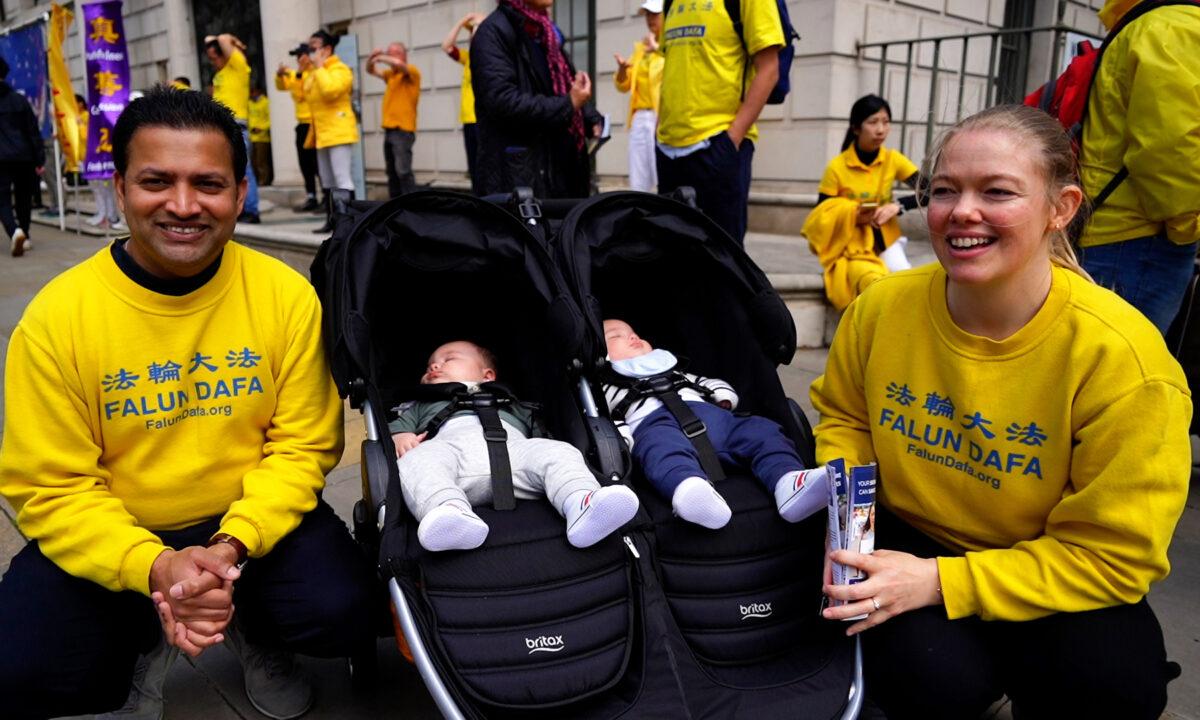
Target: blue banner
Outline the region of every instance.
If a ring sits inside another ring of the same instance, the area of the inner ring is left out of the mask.
[[[39,21],[0,36],[0,55],[9,63],[10,71],[6,82],[28,99],[38,119],[43,138],[52,137],[51,114],[48,107],[48,74],[47,70],[44,22]]]

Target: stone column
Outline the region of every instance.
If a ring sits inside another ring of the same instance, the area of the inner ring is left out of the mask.
[[[165,25],[168,49],[168,82],[179,76],[189,77],[194,89],[202,91],[199,65],[190,0],[164,0],[163,6],[165,17]]]
[[[275,70],[281,62],[294,68],[296,59],[286,54],[300,42],[306,41],[311,34],[320,27],[320,12],[318,0],[260,0],[265,77],[264,81],[270,104],[272,150],[275,185],[302,185],[303,181],[294,147],[294,128],[296,123],[293,102],[289,93],[274,89]]]

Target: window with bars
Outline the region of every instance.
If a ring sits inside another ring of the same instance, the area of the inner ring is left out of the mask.
[[[556,0],[553,9],[554,20],[564,35],[564,49],[569,55],[577,71],[585,71],[595,80],[595,45],[594,41],[595,31],[595,0]]]

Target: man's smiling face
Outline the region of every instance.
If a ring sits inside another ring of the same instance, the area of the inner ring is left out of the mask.
[[[246,195],[247,181],[235,182],[230,141],[216,129],[180,129],[157,126],[146,126],[137,130],[129,141],[126,171],[114,176],[117,198],[130,229],[131,237],[126,247],[132,258],[149,273],[162,278],[178,278],[196,275],[213,262],[231,237]]]

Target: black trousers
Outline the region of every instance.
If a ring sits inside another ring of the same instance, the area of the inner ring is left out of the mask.
[[[476,178],[476,162],[478,146],[477,131],[477,127],[475,123],[465,123],[463,127],[464,144],[467,158],[468,172],[472,186],[472,192],[477,195],[481,194],[478,182]]]
[[[303,176],[306,193],[310,196],[316,197],[316,183],[318,175],[318,168],[317,153],[315,148],[305,148],[304,144],[310,127],[308,123],[296,124],[295,133],[295,144],[300,168]]]
[[[69,575],[42,554],[36,542],[31,542],[15,556],[0,585],[0,692],[6,717],[50,717],[102,712],[120,707],[127,697],[136,656],[153,648],[161,636],[160,622],[149,598],[133,591],[112,592],[90,581]],[[322,502],[265,557],[249,561],[235,587],[234,603],[239,624],[250,642],[319,657],[350,656],[374,647],[376,625],[387,602],[364,555],[330,507]],[[218,527],[219,518],[182,530],[158,533],[165,544],[177,548],[205,544]]]
[[[724,229],[739,245],[743,245],[748,223],[748,197],[754,148],[753,142],[744,139],[739,149],[735,147],[725,131],[711,137],[709,147],[676,159],[669,158],[660,150],[656,150],[656,160],[659,192],[665,194],[682,186],[694,187],[698,208]]]
[[[0,162],[0,220],[10,238],[18,227],[24,230],[28,236],[31,232],[31,211],[34,192],[38,187],[36,169],[32,162]],[[13,213],[15,196],[15,218]]]
[[[1012,700],[1016,718],[1085,718],[1158,719],[1166,705],[1169,674],[1161,627],[1145,599],[1137,603],[1085,612],[1056,614],[1026,622],[983,621],[977,617],[948,621],[941,605],[904,613],[862,634],[867,694],[891,720],[944,718],[950,720],[975,719],[1004,694]],[[880,506],[876,547],[909,552],[924,558],[954,554]]]
[[[396,128],[385,128],[384,154],[385,158],[385,169],[388,182],[389,197],[394,197],[411,192],[416,188],[415,178],[413,172],[413,148],[415,141],[415,132],[407,131]]]

